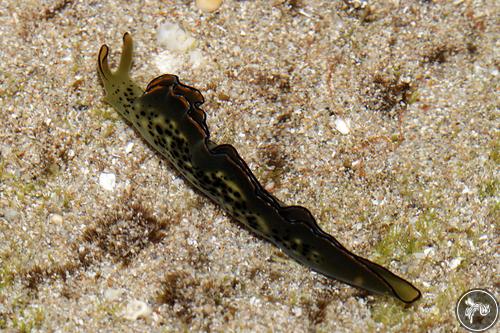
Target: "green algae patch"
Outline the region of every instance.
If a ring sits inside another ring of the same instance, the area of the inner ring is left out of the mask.
[[[407,322],[412,315],[412,311],[406,309],[395,302],[390,301],[386,302],[381,302],[374,305],[371,311],[372,318],[375,322],[383,324],[387,327],[392,327],[397,325],[403,322]]]
[[[483,199],[496,196],[498,194],[500,186],[500,181],[497,179],[489,179],[484,181],[480,184],[479,192],[479,196],[482,200]]]

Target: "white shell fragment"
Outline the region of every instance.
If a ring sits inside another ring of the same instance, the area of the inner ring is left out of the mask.
[[[193,68],[200,66],[205,61],[202,53],[196,46],[196,41],[190,34],[185,31],[177,24],[171,22],[167,22],[158,27],[157,38],[158,44],[164,48],[155,58],[155,64],[160,71],[168,73],[177,72],[184,66],[188,65]]]
[[[159,27],[157,35],[157,40],[160,45],[171,51],[186,51],[195,47],[196,40],[192,37],[186,32],[178,25],[174,23],[170,22],[166,22]]]
[[[337,118],[335,121],[335,127],[341,134],[346,135],[350,132],[350,126],[349,121],[345,121],[341,118]]]
[[[115,174],[111,173],[101,173],[99,177],[99,185],[104,189],[109,191],[113,191],[115,189],[116,183],[116,178]]]
[[[151,315],[152,311],[151,309],[145,302],[137,300],[131,300],[127,305],[124,311],[123,316],[125,319],[129,320],[134,321],[140,318],[145,319],[149,319]]]

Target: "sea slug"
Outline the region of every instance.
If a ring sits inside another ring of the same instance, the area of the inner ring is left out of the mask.
[[[129,73],[131,68],[133,43],[130,34],[125,33],[123,37],[123,49],[118,69],[112,73],[107,60],[109,49],[105,44],[101,47],[98,56],[98,73],[102,81],[106,92],[105,101],[111,105],[158,151],[194,186],[224,208],[229,214],[256,234],[273,243],[288,255],[304,265],[326,276],[375,293],[392,296],[406,303],[411,303],[420,298],[421,294],[412,284],[379,265],[350,252],[333,237],[321,229],[310,212],[306,208],[299,206],[287,206],[264,189],[233,146],[226,144],[218,145],[210,140],[210,134],[206,122],[206,114],[200,107],[205,100],[199,91],[180,82],[177,76],[169,74],[162,75],[152,80],[144,91],[130,79]]]

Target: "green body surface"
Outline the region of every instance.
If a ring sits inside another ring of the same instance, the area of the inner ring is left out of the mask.
[[[263,188],[234,147],[227,145],[217,145],[210,140],[204,111],[199,108],[204,99],[198,90],[182,84],[175,75],[166,74],[154,79],[144,91],[131,81],[129,74],[132,56],[132,38],[127,32],[123,37],[124,45],[118,71],[111,72],[107,63],[108,47],[103,44],[98,55],[98,71],[106,91],[105,100],[133,125],[149,143],[172,163],[184,177],[198,189],[224,208],[228,213],[255,233],[276,245],[291,257],[306,266],[324,275],[378,294],[390,295],[408,303],[414,302],[422,295],[413,285],[379,265],[351,253],[334,238],[320,228],[311,214],[306,208],[298,206],[285,206]]]

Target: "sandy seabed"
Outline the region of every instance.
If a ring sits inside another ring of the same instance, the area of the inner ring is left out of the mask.
[[[478,286],[498,294],[498,253],[500,212],[498,79],[499,1],[280,1],[225,1],[216,13],[199,12],[192,1],[5,1],[0,6],[0,331],[123,332],[215,331],[220,332],[462,332],[454,315],[455,302],[464,291]],[[123,32],[130,31],[136,43],[133,76],[142,87],[166,69],[202,92],[213,141],[234,144],[266,189],[287,204],[300,204],[310,209],[320,225],[352,251],[384,265],[422,289],[423,299],[408,307],[393,299],[376,296],[315,274],[230,219],[221,209],[192,189],[166,161],[153,151],[102,99],[104,93],[96,72],[96,56],[101,43],[111,46],[110,62],[117,64]],[[156,40],[157,29],[165,22],[177,24],[196,40],[186,52],[167,50]]]

